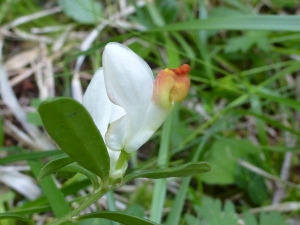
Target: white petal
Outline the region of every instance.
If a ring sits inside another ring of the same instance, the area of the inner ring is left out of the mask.
[[[104,137],[108,127],[109,122],[113,119],[115,120],[123,116],[125,112],[122,108],[118,106],[113,104],[109,99],[107,95],[104,80],[103,69],[101,68],[96,71],[84,95],[83,100],[83,104],[91,115],[102,136]]]
[[[127,139],[124,149],[126,152],[130,153],[140,148],[154,133],[162,124],[171,111],[172,111],[173,107],[171,107],[168,109],[162,108],[155,104],[155,103],[151,102],[148,109],[144,120],[139,129],[134,135]]]
[[[126,112],[131,111],[136,111],[138,109],[146,110],[150,102],[152,96],[153,88],[153,80],[154,80],[152,72],[150,68],[145,61],[128,48],[120,44],[116,43],[110,43],[106,45],[103,55],[103,66],[105,77],[105,81],[108,95],[112,102],[124,108]]]
[[[112,102],[122,107],[126,111],[126,115],[119,121],[110,126],[106,139],[108,147],[114,150],[121,150],[124,146],[124,141],[131,135],[137,131],[143,120],[149,105],[151,101],[153,89],[153,75],[151,70],[145,61],[128,48],[117,43],[109,43],[105,48],[103,55],[103,67],[107,92],[109,97]],[[124,128],[124,123],[127,126]]]
[[[104,80],[103,70],[101,67],[94,75],[84,95],[83,100],[83,104],[91,115],[102,136],[105,137],[109,123],[119,119],[125,115],[125,111],[121,107],[114,104],[110,101],[107,95]],[[121,151],[112,151],[111,149],[107,148],[109,154],[110,160],[110,173],[112,178],[119,178],[119,173],[121,177],[124,173],[127,167],[120,171],[116,171],[114,170]]]
[[[118,120],[111,123],[109,128],[105,136],[105,142],[108,147],[109,148],[115,151],[121,151],[124,147],[124,143],[128,135],[129,125],[129,121],[127,116],[126,115],[124,116]]]
[[[117,120],[124,116],[126,114],[124,110],[124,109],[117,105],[113,104],[111,117],[110,119],[110,123],[112,123]]]

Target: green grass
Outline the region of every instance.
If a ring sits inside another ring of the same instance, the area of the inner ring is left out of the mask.
[[[162,127],[140,151],[133,155],[134,169],[171,165],[193,161],[209,161],[213,172],[191,178],[157,180],[153,182],[142,180],[138,180],[129,185],[135,191],[116,191],[117,198],[110,193],[108,207],[112,210],[119,209],[120,202],[126,207],[138,207],[144,209],[144,214],[157,223],[169,225],[188,225],[201,224],[212,219],[206,209],[205,201],[220,211],[219,218],[223,211],[235,218],[239,212],[247,215],[245,220],[251,220],[247,212],[252,209],[271,205],[277,187],[276,182],[244,167],[238,163],[239,158],[262,170],[279,178],[285,154],[292,151],[292,158],[288,166],[289,176],[287,181],[298,184],[300,179],[297,174],[299,162],[298,153],[300,96],[299,92],[300,48],[300,16],[295,13],[299,9],[300,1],[296,0],[249,1],[241,0],[205,1],[201,0],[179,1],[168,0],[148,2],[144,7],[138,7],[135,1],[125,1],[134,6],[135,12],[121,18],[126,22],[143,26],[141,30],[112,23],[106,26],[88,50],[80,52],[79,48],[85,37],[100,23],[82,24],[66,15],[64,11],[24,23],[4,34],[4,46],[0,45],[4,64],[10,57],[23,51],[44,45],[40,42],[23,36],[17,31],[23,31],[30,35],[32,28],[75,25],[62,46],[57,52],[53,52],[54,42],[45,45],[46,58],[50,60],[54,76],[56,96],[72,96],[71,80],[76,60],[81,55],[87,56],[81,69],[82,75],[81,82],[84,90],[93,72],[102,64],[101,54],[106,43],[114,41],[126,44],[148,62],[156,74],[159,69],[178,67],[181,63],[188,63],[191,67],[191,89],[186,100],[176,106],[173,112]],[[15,211],[29,218],[33,218],[35,213],[42,215],[49,212],[46,217],[50,220],[61,216],[70,210],[73,205],[80,204],[89,192],[90,183],[81,176],[52,178],[41,182],[36,180],[39,168],[52,157],[57,156],[59,151],[50,152],[28,148],[19,138],[9,133],[7,126],[2,125],[4,129],[0,129],[0,164],[4,167],[12,165],[30,165],[30,171],[24,172],[37,181],[44,194],[36,200],[29,200],[5,186],[0,186],[0,192],[2,196],[14,194],[14,199],[0,201],[1,212],[9,213]],[[0,23],[4,25],[25,16],[56,6],[56,1],[48,1],[48,5],[42,1],[28,1],[24,4],[16,0],[6,0],[0,3],[1,10],[6,10],[0,17]],[[22,105],[30,105],[30,100],[40,97],[36,79],[33,75],[13,88]],[[285,221],[299,217],[299,210],[288,210],[284,213],[259,214],[256,219],[260,221],[277,218]],[[96,15],[102,19],[107,19],[113,14],[120,11],[117,1],[100,1],[103,7],[102,15]],[[280,203],[298,201],[300,194],[299,188],[283,185],[284,195]],[[23,129],[4,104],[1,104],[1,121],[11,121],[22,131]],[[47,37],[57,41],[65,31],[58,31],[34,35]],[[13,224],[12,220],[2,220],[0,224],[7,225]],[[22,71],[34,67],[34,63],[23,66]],[[8,74],[20,74],[22,70],[10,70]],[[97,211],[103,211],[103,205],[97,205]],[[14,151],[14,147],[20,147],[25,151]],[[60,188],[55,188],[55,182],[59,183]],[[221,207],[225,201],[232,202]],[[68,194],[72,198],[64,198]],[[215,200],[207,200],[208,196]]]

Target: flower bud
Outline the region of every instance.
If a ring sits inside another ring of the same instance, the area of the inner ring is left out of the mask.
[[[182,101],[187,95],[190,85],[190,80],[188,74],[190,70],[190,65],[184,64],[178,68],[172,69],[167,69],[159,71],[159,72],[154,82],[154,88],[153,95],[152,99],[155,103],[164,108],[168,108],[172,107],[173,103]]]

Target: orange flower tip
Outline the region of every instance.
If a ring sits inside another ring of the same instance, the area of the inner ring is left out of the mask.
[[[169,69],[172,71],[176,74],[179,75],[187,75],[190,71],[190,66],[188,64],[184,64],[179,67],[174,69]]]
[[[154,87],[153,100],[159,105],[164,108],[168,109],[172,107],[174,102],[181,102],[187,95],[189,90],[190,84],[190,80],[188,74],[190,71],[190,65],[184,64],[177,68],[173,69],[165,68],[167,69],[159,71],[158,75],[155,80]]]

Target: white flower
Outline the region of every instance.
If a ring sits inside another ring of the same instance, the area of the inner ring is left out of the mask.
[[[120,152],[123,151],[130,153],[136,150],[144,144],[161,125],[172,109],[174,103],[183,100],[187,94],[190,82],[188,76],[189,66],[185,64],[176,69],[168,69],[160,71],[155,81],[151,70],[147,63],[127,47],[117,43],[110,43],[106,45],[103,55],[103,68],[100,68],[95,74],[87,89],[83,98],[83,104],[91,115],[94,121],[106,143],[111,160],[111,167],[110,176],[115,177],[122,176],[127,166],[127,161],[118,172],[115,168]]]

